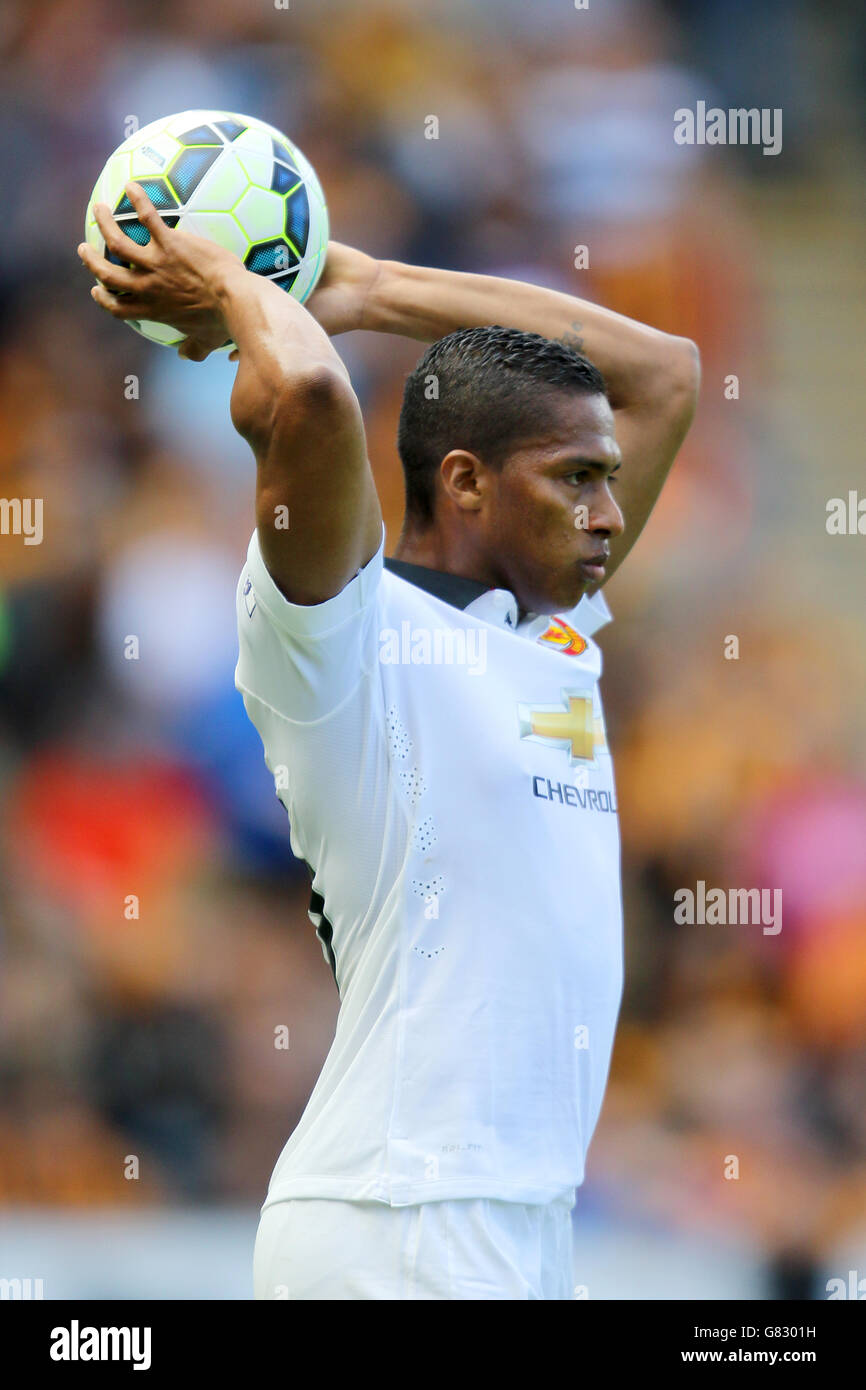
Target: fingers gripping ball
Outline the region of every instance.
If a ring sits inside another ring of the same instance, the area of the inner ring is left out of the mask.
[[[151,238],[124,189],[129,180],[139,182],[167,227],[180,228],[215,241],[237,255],[251,272],[265,277],[303,303],[313,291],[323,270],[329,233],[327,206],[316,173],[303,155],[279,130],[258,119],[227,112],[194,110],[157,120],[135,132],[110,156],[97,181],[86,212],[85,239],[100,254],[116,264],[125,265],[121,255],[107,250],[93,207],[99,201],[108,205],[122,229],[137,245],[146,245]],[[144,320],[126,319],[130,326],[155,343],[177,347],[185,336],[170,326]]]

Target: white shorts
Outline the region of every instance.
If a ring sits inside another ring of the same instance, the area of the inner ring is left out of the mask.
[[[573,1295],[572,1199],[539,1205],[526,1205],[491,1199],[442,1200],[395,1208],[379,1202],[320,1199],[290,1199],[266,1207],[261,1214],[254,1254],[254,1299],[259,1300],[572,1300]]]

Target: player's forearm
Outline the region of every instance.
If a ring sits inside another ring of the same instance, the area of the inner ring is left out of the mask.
[[[689,369],[694,359],[693,346],[685,339],[673,337],[569,294],[498,277],[413,266],[385,260],[365,304],[363,328],[432,341],[460,328],[498,324],[560,340],[586,355],[604,375],[613,408],[625,408],[664,389],[665,380]]]
[[[237,264],[223,267],[214,287],[228,335],[237,343],[239,364],[231,401],[232,420],[242,434],[265,434],[272,428],[274,412],[296,392],[302,393],[309,381],[331,371],[348,383],[348,372],[326,333],[303,306],[279,288]]]

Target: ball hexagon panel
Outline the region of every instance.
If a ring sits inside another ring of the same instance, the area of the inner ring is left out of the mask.
[[[304,181],[309,196],[311,208],[311,220],[316,223],[321,219],[324,235],[323,245],[327,242],[328,234],[327,206],[315,170],[300,150],[294,149],[293,154],[293,161],[299,172],[300,176]]]
[[[224,247],[243,260],[249,248],[249,240],[231,214],[227,212],[196,212],[186,212],[182,219],[181,230],[205,237]]]
[[[142,188],[158,211],[162,212],[177,209],[178,203],[167,182],[163,179],[150,178],[138,180]],[[124,190],[113,211],[116,218],[126,214],[136,214],[136,209]]]
[[[250,183],[257,185],[266,190],[270,190],[272,178],[273,162],[270,153],[263,154],[242,149],[236,149],[236,156]]]
[[[244,265],[254,273],[266,276],[281,274],[295,270],[298,264],[298,258],[283,238],[273,238],[258,243],[250,248],[245,258]]]
[[[227,117],[224,119],[217,120],[213,122],[214,126],[222,133],[226,140],[233,142],[242,134],[247,127],[245,122],[239,120],[233,117]]]
[[[248,187],[249,181],[246,173],[230,146],[222,154],[200,183],[195,201],[196,211],[203,210],[225,211],[231,209]]]
[[[302,183],[285,201],[285,234],[301,256],[305,255],[309,235],[310,217],[309,204],[305,188]]]
[[[125,184],[130,178],[130,157],[128,153],[114,155],[108,161],[98,182],[93,191],[91,203],[100,202],[105,202],[111,207],[115,206],[123,190]]]
[[[149,230],[136,218],[122,220],[119,225],[125,236],[129,237],[136,245],[141,246],[147,245],[151,239]],[[113,252],[108,252],[106,258],[116,264],[126,264],[127,262]]]
[[[180,132],[177,136],[178,142],[183,146],[214,145],[221,146],[223,142],[218,132],[209,124],[203,122]]]
[[[241,133],[233,143],[234,149],[241,155],[253,155],[272,160],[271,141],[268,131],[258,122],[255,126],[250,126]]]
[[[157,132],[151,137],[142,137],[139,131],[139,140],[130,152],[130,177],[139,180],[145,177],[163,174],[177,153],[179,147],[173,138],[163,132]]]
[[[281,196],[265,189],[250,186],[232,210],[234,215],[252,242],[260,242],[279,235],[283,232],[284,222],[284,202]]]
[[[300,182],[300,178],[296,171],[280,162],[274,162],[271,181],[271,190],[282,194],[286,193]]]
[[[185,149],[178,154],[171,164],[167,172],[167,178],[181,202],[186,203],[192,196],[209,171],[223,154],[223,148],[210,146]]]
[[[147,245],[151,239],[149,230],[136,218],[124,218],[119,221],[120,229],[133,241],[139,246]],[[114,264],[125,266],[131,264],[127,259],[106,248],[102,250],[107,260]],[[179,216],[167,216],[162,219],[168,227],[175,228],[179,220]]]
[[[274,160],[286,166],[299,177],[294,161],[293,152],[285,141],[272,138],[272,152]]]

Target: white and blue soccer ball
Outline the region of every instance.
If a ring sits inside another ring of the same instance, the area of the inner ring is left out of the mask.
[[[190,110],[149,123],[127,138],[109,158],[94,188],[86,213],[85,239],[103,256],[106,247],[93,213],[94,202],[106,203],[125,233],[140,245],[151,240],[123,189],[130,179],[139,182],[168,226],[206,237],[235,253],[251,272],[265,277],[303,303],[313,291],[324,267],[329,233],[327,206],[316,172],[300,150],[276,128],[255,118],[224,111]],[[126,319],[135,330],[157,344],[176,347],[185,336],[166,324]],[[120,262],[111,252],[107,259]]]

